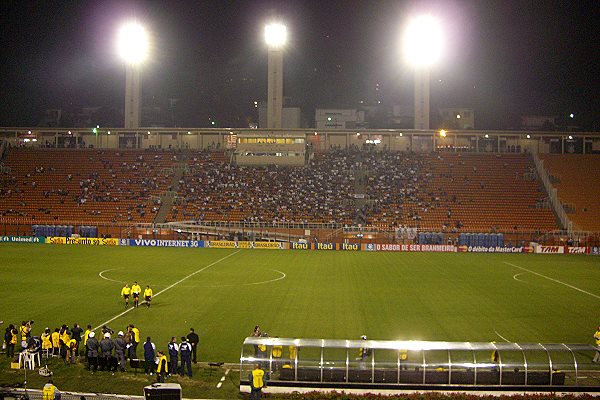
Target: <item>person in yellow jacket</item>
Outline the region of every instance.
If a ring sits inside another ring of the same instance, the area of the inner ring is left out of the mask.
[[[91,324],[88,324],[87,327],[86,331],[84,333],[83,343],[84,347],[86,346],[89,335],[92,330],[90,329],[92,328]]]
[[[128,308],[129,302],[129,298],[131,294],[131,289],[125,282],[125,284],[121,291],[121,295],[124,299],[125,303],[125,308]]]
[[[55,331],[51,334],[51,338],[53,350],[52,354],[55,356],[58,356],[60,352],[60,337],[59,328],[55,328]]]
[[[67,352],[66,363],[69,364],[75,364],[76,360],[76,356],[77,352],[78,344],[76,339],[70,339],[68,343],[67,344]]]
[[[139,307],[139,297],[140,295],[142,290],[140,285],[135,281],[131,288],[131,291],[133,296],[134,306],[135,308]]]
[[[137,328],[132,324],[130,324],[128,328],[129,333],[130,331],[131,339],[131,345],[129,348],[129,359],[133,359],[137,358],[137,347],[140,342],[140,332],[138,328]]]
[[[45,356],[48,357],[51,355],[52,349],[53,347],[51,339],[51,333],[49,328],[46,328],[44,332],[41,336],[42,344],[42,351]]]
[[[30,322],[24,321],[22,321],[22,323],[19,329],[19,331],[21,339],[21,345],[23,351],[27,348],[27,344],[30,334],[31,329]]]
[[[600,362],[600,326],[598,326],[596,331],[593,337],[595,340],[595,342],[597,349],[596,353],[593,359],[593,362],[596,363]]]
[[[282,365],[281,359],[282,359],[283,352],[283,348],[281,345],[277,344],[272,346],[271,354],[272,356],[272,365],[273,371],[277,371]]]
[[[157,369],[157,382],[162,383],[163,383],[168,372],[168,363],[166,355],[162,351],[158,351],[158,355],[159,359]]]
[[[254,399],[259,400],[262,388],[266,386],[265,377],[265,372],[261,369],[259,364],[256,364],[255,367],[249,375],[249,379],[251,388],[250,400]]]
[[[145,287],[144,294],[144,298],[148,309],[150,307],[153,294],[153,292],[149,285]]]
[[[5,336],[6,348],[6,352],[7,358],[12,359],[14,356],[14,350],[18,340],[18,331],[14,324],[10,324],[6,331]]]
[[[42,400],[57,400],[61,398],[61,394],[59,390],[53,385],[53,381],[49,380],[47,384],[45,384],[42,390]]]

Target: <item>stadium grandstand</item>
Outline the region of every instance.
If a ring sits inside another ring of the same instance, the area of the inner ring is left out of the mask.
[[[68,226],[67,232],[78,232],[78,226],[95,226],[98,236],[127,237],[181,237],[191,233],[181,226],[221,226],[220,230],[194,229],[194,233],[227,237],[241,231],[271,239],[279,229],[295,239],[323,240],[411,242],[419,239],[418,232],[436,233],[435,243],[457,243],[462,233],[503,234],[506,244],[560,239],[594,240],[595,234],[577,235],[573,232],[600,231],[597,176],[585,172],[597,170],[600,135],[590,133],[574,139],[557,132],[537,133],[535,139],[525,132],[453,132],[443,137],[434,131],[374,131],[352,132],[272,131],[266,132],[221,130],[122,132],[117,129],[98,132],[56,130],[43,131],[1,129],[2,144],[0,210],[3,234],[31,234],[34,225]],[[581,142],[582,146],[555,146],[556,140]],[[582,154],[563,154],[577,147]]]

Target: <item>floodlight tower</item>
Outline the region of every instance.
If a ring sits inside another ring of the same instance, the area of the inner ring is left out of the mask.
[[[283,89],[283,48],[286,43],[287,37],[287,31],[286,26],[280,23],[270,23],[265,28],[265,40],[269,48],[268,57],[268,87],[267,110],[267,128],[282,128]]]
[[[147,34],[144,28],[136,22],[129,22],[121,27],[118,36],[118,48],[119,54],[125,62],[126,66],[125,110],[124,111],[125,128],[131,128],[136,129],[140,127],[141,117],[141,84],[140,71],[141,65],[147,56],[149,44]]]
[[[403,38],[404,52],[405,60],[414,67],[415,73],[415,89],[414,94],[415,108],[414,129],[429,129],[430,99],[430,69],[440,58],[442,47],[442,33],[440,24],[435,18],[429,15],[424,15],[412,19],[407,26]]]

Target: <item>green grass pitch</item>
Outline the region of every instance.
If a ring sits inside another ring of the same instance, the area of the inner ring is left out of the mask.
[[[181,337],[193,326],[200,335],[199,361],[238,361],[243,340],[258,323],[270,336],[357,339],[364,333],[371,339],[393,340],[492,341],[592,343],[592,335],[600,320],[598,315],[600,271],[599,259],[589,256],[506,254],[467,254],[295,251],[104,247],[14,244],[1,244],[0,249],[0,297],[2,328],[29,318],[35,320],[34,333],[39,335],[46,326],[53,328],[65,323],[98,326],[125,311],[120,294],[122,283],[136,280],[144,287],[149,284],[157,294],[150,309],[143,307],[131,310],[107,324],[117,332],[132,322],[141,329],[142,341],[150,335],[159,349],[165,349],[170,336]]]

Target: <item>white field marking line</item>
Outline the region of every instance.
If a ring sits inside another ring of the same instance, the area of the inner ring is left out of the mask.
[[[221,258],[214,262],[188,275],[169,286],[153,295],[153,298],[170,289],[193,276],[226,259],[240,252],[241,249]],[[114,317],[94,328],[91,330],[96,330],[105,325],[115,320],[129,312],[135,308],[131,307],[122,312]],[[145,304],[145,301],[142,301],[141,304]]]
[[[201,286],[199,287],[212,288],[227,287],[238,286],[257,285],[270,283],[278,281],[286,278],[286,274],[281,271],[272,269],[270,270],[278,273],[282,275],[277,278],[269,280],[263,281],[246,283],[236,284],[219,285],[207,286]],[[124,283],[114,279],[108,278],[103,275],[106,271],[107,272],[114,270],[123,269],[121,268],[114,268],[108,269],[102,271],[98,274],[101,278],[105,280],[120,283]],[[160,285],[151,285],[155,287],[157,286],[160,287]],[[197,285],[193,287],[198,287]]]
[[[220,380],[216,387],[218,390],[221,387],[223,382],[225,381],[226,377],[230,371],[230,369],[227,369],[224,374],[224,375]]]
[[[517,278],[519,276],[525,274],[525,272],[521,272],[523,273],[518,273],[513,276],[513,279],[520,282],[527,283],[526,281],[521,280]]]
[[[119,283],[123,283],[120,281],[105,277],[103,274],[106,272],[108,272],[113,270],[122,269],[120,268],[110,268],[112,269],[107,269],[102,271],[97,275],[101,276],[99,277],[105,280]]]
[[[494,329],[494,331],[496,334],[498,336],[503,340],[506,342],[510,343],[510,341],[498,333],[496,329]]]
[[[286,274],[283,272],[277,270],[271,269],[271,270],[281,274],[281,276],[277,278],[269,280],[257,282],[244,283],[240,284],[230,284],[226,285],[210,286],[208,287],[223,287],[240,286],[257,285],[275,282],[286,278]]]
[[[549,280],[563,285],[578,291],[582,293],[586,294],[595,298],[600,299],[600,296],[597,295],[586,291],[561,281],[530,270],[505,261],[504,263],[520,269],[526,271],[544,278]]]

